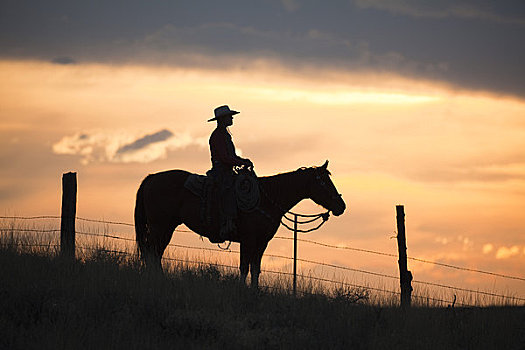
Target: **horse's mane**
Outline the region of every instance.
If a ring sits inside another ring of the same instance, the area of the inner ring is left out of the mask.
[[[321,168],[316,166],[311,166],[313,167],[301,167],[293,171],[285,172],[267,176],[262,176],[258,178],[261,179],[266,179],[270,180],[272,179],[284,177],[288,177],[290,175],[294,175],[300,172],[311,171]],[[331,173],[327,168],[326,171],[330,176],[332,174]]]
[[[314,166],[315,167],[301,167],[293,171],[286,172],[273,175],[259,177],[260,184],[263,186],[265,191],[271,196],[279,196],[282,190],[283,186],[286,188],[294,187],[298,179],[303,177],[298,175],[305,174],[319,168]]]

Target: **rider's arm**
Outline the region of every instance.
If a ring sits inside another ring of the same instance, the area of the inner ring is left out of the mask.
[[[230,146],[233,150],[233,154],[230,154],[229,149],[228,143],[232,140],[228,139],[226,135],[222,135],[218,133],[214,133],[210,141],[210,145],[214,153],[214,157],[222,163],[227,165],[234,166],[249,165],[248,162],[251,164],[252,163],[248,160],[240,157],[235,154],[235,150],[232,144]]]

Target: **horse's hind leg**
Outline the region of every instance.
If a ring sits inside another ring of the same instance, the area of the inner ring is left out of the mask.
[[[166,223],[160,224],[159,223],[150,225],[150,253],[147,258],[148,260],[146,264],[161,271],[162,269],[162,256],[171,239],[174,230],[177,225],[170,224]]]

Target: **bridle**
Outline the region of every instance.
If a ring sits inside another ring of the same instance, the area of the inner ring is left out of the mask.
[[[331,192],[331,190],[326,183],[319,174],[319,171],[316,170],[316,178],[321,186],[324,188],[329,192]],[[335,192],[338,194],[332,194],[329,199],[336,200],[342,197],[342,194]]]
[[[329,218],[330,209],[323,213],[315,214],[300,214],[285,210],[277,203],[261,188],[260,191],[269,201],[274,206],[284,213],[280,221],[281,224],[290,231],[294,231],[302,233],[308,233],[319,229]],[[305,230],[297,228],[297,225],[312,223],[322,218],[322,221],[315,227]],[[316,168],[316,174],[315,178],[321,186],[329,192],[331,190],[319,174],[319,172]],[[257,210],[266,216],[271,220],[275,222],[275,220],[267,213],[258,206],[256,209]],[[338,199],[343,196],[337,192],[337,196],[332,194],[330,198],[334,200]],[[294,224],[293,228],[288,225],[285,220],[286,220]],[[293,215],[293,219],[288,217],[287,215]],[[299,222],[298,218],[305,218]],[[305,170],[303,168],[299,170]]]

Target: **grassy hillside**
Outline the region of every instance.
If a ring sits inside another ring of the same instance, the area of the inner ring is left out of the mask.
[[[143,271],[138,264],[115,254],[99,251],[76,262],[63,261],[48,251],[44,253],[24,252],[5,244],[0,247],[0,348],[17,349],[46,348],[50,349],[119,348],[277,349],[299,348],[348,349],[405,349],[409,348],[450,349],[523,349],[525,345],[525,309],[516,307],[480,308],[414,308],[405,312],[394,307],[374,306],[359,297],[367,297],[362,291],[342,290],[331,295],[316,293],[294,298],[281,288],[254,291],[238,283],[236,276],[212,267],[189,268],[175,265],[165,274]]]

